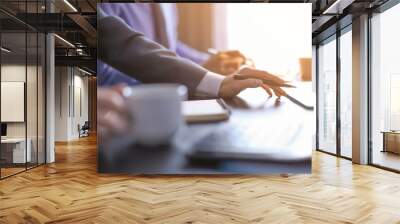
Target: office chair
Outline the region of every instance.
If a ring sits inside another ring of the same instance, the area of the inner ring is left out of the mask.
[[[90,125],[89,121],[85,121],[85,122],[81,128],[79,124],[78,125],[79,138],[83,137],[87,137],[89,135]]]

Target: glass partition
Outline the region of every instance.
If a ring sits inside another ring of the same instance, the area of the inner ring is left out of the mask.
[[[318,126],[318,149],[324,151],[331,153],[336,153],[336,83],[336,41],[335,36],[332,37],[325,43],[320,44],[318,48],[318,102],[318,119],[319,117]]]
[[[340,150],[341,156],[352,158],[352,37],[351,26],[349,26],[340,37],[340,97],[340,136]]]
[[[1,94],[0,103],[1,136],[0,153],[0,178],[6,177],[36,166],[45,162],[45,71],[44,67],[45,63],[45,35],[34,28],[16,19],[17,16],[23,16],[25,12],[34,13],[38,13],[43,11],[44,1],[1,1],[0,6],[9,12],[6,14],[0,11],[0,44],[1,48],[0,67]],[[9,26],[11,21],[16,24]],[[16,11],[9,11],[13,9]]]
[[[38,130],[37,137],[37,161],[38,165],[45,163],[46,155],[45,146],[46,148],[45,141],[45,111],[46,111],[45,107],[46,91],[45,92],[46,85],[45,83],[46,79],[45,72],[46,56],[45,47],[46,41],[44,33],[38,33],[38,56],[37,73],[38,71],[37,78],[37,104],[38,102],[37,109],[37,132]]]
[[[37,43],[38,39],[37,33],[32,32],[28,32],[27,35],[27,86],[26,110],[27,114],[27,141],[28,143],[27,150],[31,151],[30,155],[30,159],[27,164],[28,169],[29,168],[37,165],[37,145],[37,120],[37,96],[37,90],[38,92],[37,83],[38,70],[37,63],[38,58],[37,55]]]
[[[1,145],[1,159],[2,163],[1,170],[2,178],[22,171],[26,169],[26,162],[30,162],[31,154],[29,147],[30,143],[27,144],[26,103],[26,77],[27,71],[26,60],[27,56],[26,51],[26,32],[3,33],[1,35],[1,45],[2,49],[1,56],[1,104],[0,108],[1,112],[2,134]]]

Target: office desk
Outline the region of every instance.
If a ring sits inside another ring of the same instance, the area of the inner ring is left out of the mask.
[[[31,160],[31,147],[32,143],[30,138],[24,139],[26,138],[8,138],[4,139],[1,139],[2,150],[1,155],[3,160],[4,159],[6,164],[23,164],[26,162],[30,162]],[[27,147],[24,146],[26,145]]]
[[[232,111],[231,117],[227,122],[232,122],[238,119],[262,119],[268,123],[270,127],[264,127],[273,129],[275,125],[281,125],[287,122],[296,122],[304,127],[303,132],[308,137],[304,138],[304,147],[300,147],[297,152],[287,152],[283,151],[281,155],[261,162],[227,161],[216,163],[193,163],[186,158],[186,152],[191,148],[179,147],[175,146],[169,147],[147,148],[131,145],[129,143],[129,137],[121,137],[108,144],[99,145],[98,150],[98,171],[102,173],[121,173],[144,174],[216,174],[235,173],[250,174],[281,173],[308,173],[311,171],[312,133],[314,126],[313,111],[307,111],[283,98],[280,102],[276,102],[275,98],[268,98],[262,89],[253,89],[242,93],[236,98],[226,101]],[[187,125],[182,133],[187,133],[180,139],[191,141],[190,138],[197,139],[201,138],[225,122],[220,123],[198,124]],[[312,93],[308,94],[307,99],[313,98]],[[296,94],[300,98],[305,96],[299,96],[302,94]]]
[[[383,148],[382,152],[390,152],[398,154],[400,154],[400,131],[384,131],[380,132],[383,134]]]

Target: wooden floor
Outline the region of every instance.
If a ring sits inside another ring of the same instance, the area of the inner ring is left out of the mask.
[[[24,166],[23,168],[17,167],[19,168],[0,168],[1,170],[1,174],[2,176],[1,175],[2,178],[5,177],[21,172],[26,170]]]
[[[86,138],[81,141],[57,145],[57,163],[40,167],[0,181],[0,223],[40,223],[44,222],[55,223],[374,223],[400,223],[400,175],[372,167],[353,165],[348,161],[321,153],[313,153],[313,173],[309,175],[295,175],[287,177],[273,176],[142,176],[116,175],[102,175],[96,173],[96,144],[94,138]]]

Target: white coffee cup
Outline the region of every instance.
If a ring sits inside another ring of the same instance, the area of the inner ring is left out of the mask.
[[[184,124],[184,119],[181,110],[181,102],[187,99],[187,89],[185,86],[177,84],[144,84],[138,86],[132,87],[125,92],[126,100],[129,110],[131,118],[131,134],[134,141],[139,144],[146,146],[156,146],[170,143],[180,127]]]

